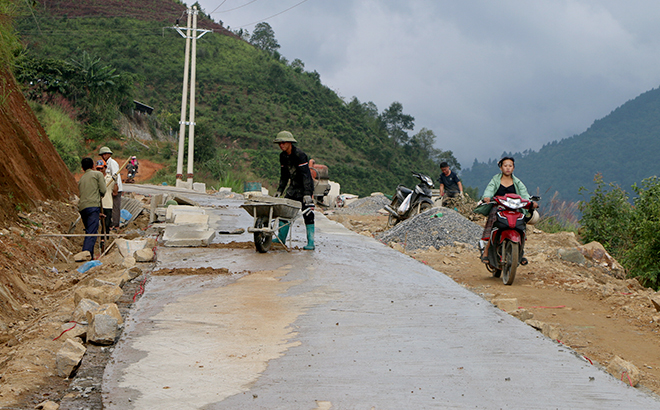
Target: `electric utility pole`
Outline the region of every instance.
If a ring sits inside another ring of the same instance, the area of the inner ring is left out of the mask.
[[[185,35],[178,25],[170,28],[175,29],[180,35],[186,39],[184,65],[184,71],[179,138],[177,163],[176,186],[192,189],[193,180],[194,147],[195,101],[196,63],[196,40],[212,30],[197,29],[197,22],[198,10],[196,5],[186,11],[188,15]],[[183,181],[183,170],[185,139],[185,125],[189,125],[188,157],[187,166],[187,179],[185,183]],[[190,101],[189,120],[186,122],[186,104],[188,97],[188,82],[190,79]],[[190,49],[192,39],[192,52]]]

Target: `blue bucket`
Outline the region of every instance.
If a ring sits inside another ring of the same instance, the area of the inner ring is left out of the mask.
[[[127,210],[126,209],[122,209],[121,211],[120,218],[121,223],[124,223],[128,221],[132,218],[132,214]]]

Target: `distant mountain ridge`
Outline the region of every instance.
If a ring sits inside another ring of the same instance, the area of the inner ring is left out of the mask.
[[[597,120],[584,132],[578,135],[544,145],[538,152],[528,151],[511,155],[517,160],[515,174],[524,182],[530,192],[537,193],[548,199],[557,191],[562,199],[569,200],[589,199],[579,195],[580,186],[592,191],[594,187],[593,178],[598,173],[602,174],[606,183],[614,182],[630,194],[632,184],[639,184],[643,179],[660,174],[660,89],[652,89],[625,103],[601,119]],[[480,194],[492,176],[499,171],[495,159],[487,162],[475,162],[470,168],[463,171],[462,176],[465,185],[479,188]]]

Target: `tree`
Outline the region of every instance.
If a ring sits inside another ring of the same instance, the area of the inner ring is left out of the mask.
[[[391,138],[395,145],[402,145],[408,143],[409,137],[406,130],[412,130],[414,127],[414,117],[409,115],[403,114],[402,109],[402,104],[399,102],[393,102],[389,108],[385,109],[381,117],[381,121],[389,136]]]
[[[250,38],[250,43],[256,47],[272,55],[280,48],[280,46],[275,38],[275,35],[273,30],[269,24],[265,22],[261,22],[256,25],[254,30]]]

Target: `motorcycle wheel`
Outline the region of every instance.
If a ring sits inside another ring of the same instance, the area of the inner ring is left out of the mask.
[[[272,235],[265,232],[254,232],[254,238],[255,246],[258,252],[262,253],[266,253],[270,249],[272,242]],[[266,227],[268,221],[268,217],[261,217],[256,220],[254,228],[261,228]]]
[[[394,226],[400,222],[400,219],[399,219],[395,217],[391,214],[389,214],[388,217],[387,228],[393,227]],[[394,199],[390,205],[394,210],[397,210],[400,205],[400,202],[397,197],[396,199]]]
[[[423,202],[419,204],[412,210],[411,209],[410,217],[420,214],[432,208],[432,205],[426,202]]]
[[[519,245],[518,243],[507,240],[504,245],[504,264],[502,272],[502,280],[505,285],[511,285],[514,281],[519,261]]]

